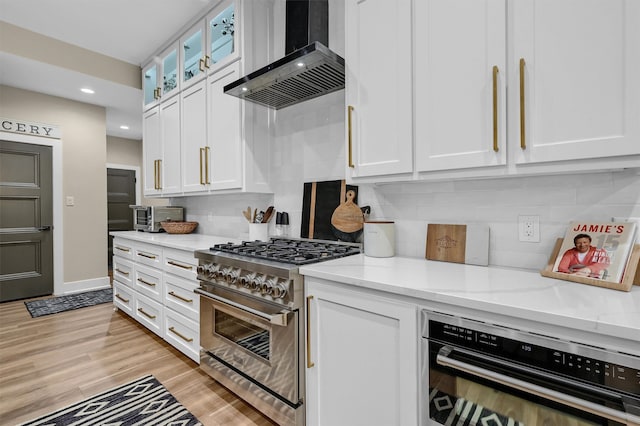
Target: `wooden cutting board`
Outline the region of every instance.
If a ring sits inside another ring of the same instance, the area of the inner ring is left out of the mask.
[[[335,210],[345,199],[345,195],[346,191],[352,190],[356,193],[353,202],[357,204],[357,199],[358,187],[353,185],[347,185],[344,180],[335,180],[333,181],[310,182],[304,183],[304,187],[300,237],[305,238],[331,240],[338,240],[332,229],[331,218]]]
[[[487,225],[475,224],[428,224],[427,228],[426,249],[425,257],[430,260],[479,265],[488,266],[489,241],[489,228]]]

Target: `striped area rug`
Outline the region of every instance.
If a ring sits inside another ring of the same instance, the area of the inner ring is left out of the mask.
[[[91,425],[100,426],[110,425],[127,426],[138,425],[153,426],[196,426],[202,424],[185,407],[181,405],[167,389],[150,374],[125,385],[115,388],[76,404],[67,407],[24,424],[21,426],[87,426]]]
[[[24,302],[27,309],[33,318],[72,310],[104,303],[110,303],[113,299],[113,295],[111,287],[105,289],[95,290],[79,293]]]
[[[461,426],[472,426],[476,425],[485,426],[524,426],[524,424],[510,417],[499,414],[482,406],[462,398],[458,398],[443,392],[435,388],[431,388],[429,398],[429,417],[434,420],[439,424],[450,426],[454,425]]]

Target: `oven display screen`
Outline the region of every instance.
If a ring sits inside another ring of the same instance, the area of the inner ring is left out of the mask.
[[[270,331],[219,310],[215,310],[215,333],[227,339],[243,348],[264,359],[269,360],[271,351],[270,344]]]

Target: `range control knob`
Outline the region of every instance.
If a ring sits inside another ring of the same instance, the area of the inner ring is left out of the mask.
[[[272,296],[275,298],[284,298],[287,294],[287,290],[286,281],[279,280],[278,283],[273,286]]]
[[[245,288],[250,288],[252,280],[255,279],[256,275],[255,273],[252,273],[244,275],[240,278],[240,285]]]
[[[271,277],[264,281],[261,286],[260,291],[262,295],[269,295],[273,294],[274,288],[275,284],[276,286],[277,278],[275,277]]]
[[[224,278],[227,283],[228,284],[232,285],[237,283],[239,275],[239,270],[234,270],[233,268],[229,268],[225,271]]]
[[[216,264],[210,264],[205,266],[207,273],[208,277],[213,280],[220,278],[220,265]]]
[[[257,275],[255,278],[250,281],[250,286],[249,288],[253,291],[260,291],[262,285],[265,279],[266,278],[262,275]]]
[[[197,268],[197,275],[200,276],[204,276],[206,271],[206,265],[198,265]]]

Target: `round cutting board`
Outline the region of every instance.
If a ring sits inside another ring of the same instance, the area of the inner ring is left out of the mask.
[[[360,231],[363,227],[364,221],[364,217],[361,210],[353,201],[355,194],[354,190],[349,190],[346,194],[347,200],[336,208],[331,217],[331,224],[338,230],[342,232],[349,233]]]

